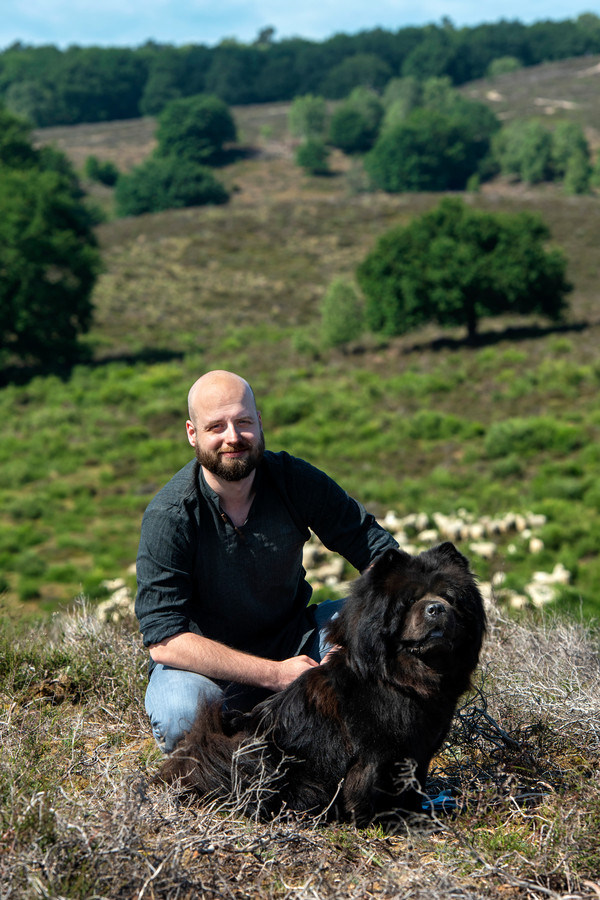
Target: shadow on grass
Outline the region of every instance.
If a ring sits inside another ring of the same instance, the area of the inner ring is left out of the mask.
[[[165,348],[147,348],[136,353],[118,354],[108,354],[96,359],[82,350],[74,359],[69,362],[23,365],[12,364],[0,370],[0,388],[10,385],[24,386],[37,377],[56,376],[65,382],[69,379],[73,370],[77,366],[86,366],[90,368],[101,368],[113,363],[120,363],[131,365],[138,363],[152,364],[183,359],[184,355],[183,351],[175,351]]]
[[[502,330],[491,330],[477,334],[474,338],[469,338],[466,334],[462,337],[440,337],[430,341],[424,341],[408,345],[403,348],[402,353],[407,354],[429,350],[436,352],[447,350],[457,350],[469,348],[485,348],[504,342],[512,342],[517,343],[521,341],[541,339],[553,334],[559,335],[584,332],[594,324],[588,321],[545,326],[534,325],[509,327]]]

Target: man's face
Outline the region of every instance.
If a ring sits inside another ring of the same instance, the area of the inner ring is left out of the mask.
[[[209,392],[197,402],[194,412],[194,422],[188,420],[187,426],[189,443],[194,447],[197,460],[208,472],[225,481],[239,481],[250,475],[261,461],[265,448],[260,416],[257,412],[252,394],[238,385],[226,383]]]

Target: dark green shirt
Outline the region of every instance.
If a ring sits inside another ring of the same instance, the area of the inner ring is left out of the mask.
[[[195,459],[178,472],[149,504],[143,519],[137,563],[138,590],[135,607],[146,647],[183,631],[200,634],[246,652],[274,659],[284,659],[297,654],[314,631],[314,619],[308,605],[312,593],[302,562],[303,545],[310,538],[310,528],[329,549],[341,555],[362,572],[385,548],[398,546],[392,536],[356,501],[323,472],[290,454],[266,451],[255,477],[255,496],[245,525],[236,529],[220,508],[218,495],[210,489]]]

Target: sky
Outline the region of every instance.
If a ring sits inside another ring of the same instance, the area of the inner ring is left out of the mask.
[[[351,34],[380,27],[393,32],[408,26],[440,23],[445,16],[457,27],[477,25],[484,21],[517,20],[527,24],[538,21],[572,19],[585,12],[600,12],[590,2],[575,6],[572,0],[500,0],[485,6],[478,0],[353,0],[0,0],[0,50],[18,41],[33,46],[51,44],[63,48],[74,44],[84,46],[138,47],[149,40],[178,46],[189,43],[213,46],[228,37],[247,43],[252,42],[263,27],[275,28],[275,41],[295,36],[320,41],[340,32]]]

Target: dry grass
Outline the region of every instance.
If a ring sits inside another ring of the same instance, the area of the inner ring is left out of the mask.
[[[453,813],[439,813],[426,826],[395,835],[281,816],[266,824],[244,819],[236,805],[204,805],[150,781],[160,758],[148,734],[143,708],[145,657],[131,631],[98,624],[84,606],[54,624],[52,631],[12,642],[12,664],[5,666],[0,692],[3,811],[0,820],[0,896],[5,900],[37,898],[158,898],[166,900],[205,897],[334,900],[375,897],[439,900],[482,898],[590,898],[598,896],[600,801],[598,770],[600,742],[600,670],[596,636],[582,625],[559,622],[542,624],[508,622],[493,615],[477,690],[466,701],[430,776],[429,794],[451,789],[457,805]]]

